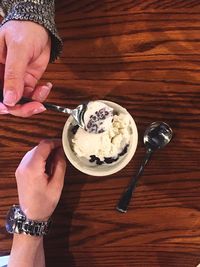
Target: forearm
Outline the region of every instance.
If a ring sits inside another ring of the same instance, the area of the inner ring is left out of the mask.
[[[37,266],[38,267],[45,267],[44,249],[43,246],[43,237],[36,237],[28,235],[22,234],[14,234],[12,247],[9,262],[8,267],[33,267]]]
[[[54,61],[58,57],[61,52],[62,48],[62,43],[61,39],[58,34],[55,23],[55,9],[54,0],[4,0],[0,1],[1,6],[5,14],[4,19],[2,25],[8,21],[12,20],[31,21],[37,23],[41,25],[48,30],[51,36],[52,44],[50,61]]]
[[[35,262],[34,266],[43,267],[45,267],[45,257],[44,250],[43,241],[43,237],[41,237],[42,241],[41,241],[36,253]]]

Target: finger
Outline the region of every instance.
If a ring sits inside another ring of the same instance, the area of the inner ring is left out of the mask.
[[[0,114],[8,114],[9,112],[7,108],[4,104],[0,102]]]
[[[37,86],[35,90],[33,91],[32,95],[32,99],[38,101],[38,102],[42,102],[45,101],[45,100],[48,96],[51,90],[52,86],[52,84],[51,83],[47,83],[46,85],[41,86]]]
[[[40,77],[41,76],[37,73],[34,72],[36,72],[33,66],[32,65],[31,63],[31,70],[32,68],[31,72],[26,72],[24,78],[25,87],[26,86],[32,87],[34,89],[36,85],[37,84]],[[37,71],[37,68],[36,69]]]
[[[24,79],[24,87],[23,96],[27,97],[31,97],[33,92],[35,89],[36,85],[38,81],[38,77],[35,76],[35,75],[28,73],[26,73]]]
[[[35,151],[34,157],[41,161],[41,160],[46,161],[48,157],[53,150],[62,146],[62,143],[60,139],[49,139],[51,140],[45,139],[40,142]]]
[[[13,107],[6,106],[9,113],[15,116],[24,117],[24,118],[29,117],[36,114],[40,113],[46,110],[46,109],[41,103],[34,101],[21,105],[17,105]]]
[[[26,86],[24,88],[23,96],[26,97],[27,97],[31,98],[34,90],[34,88]]]
[[[50,186],[49,189],[52,193],[54,195],[60,195],[63,187],[65,174],[66,170],[66,162],[64,153],[62,148],[60,148],[56,150],[56,151],[53,162],[53,173],[50,180],[49,185]]]
[[[28,64],[29,60],[29,58],[26,52],[19,46],[15,43],[12,44],[8,46],[6,61],[5,64],[4,85],[4,104],[8,105],[9,106],[14,106],[22,96],[24,88],[24,79],[26,68]]]

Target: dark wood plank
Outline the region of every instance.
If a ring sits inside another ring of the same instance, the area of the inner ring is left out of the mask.
[[[86,100],[95,99],[106,99],[117,102],[129,110],[137,123],[139,134],[138,148],[135,156],[124,170],[109,177],[91,177],[80,173],[68,163],[68,172],[61,199],[54,216],[54,226],[46,241],[47,266],[107,267],[159,267],[195,267],[200,261],[200,189],[199,185],[200,179],[200,141],[199,137],[200,121],[199,87],[200,83],[199,69],[200,63],[200,40],[199,36],[200,24],[200,2],[196,0],[175,1],[169,0],[152,0],[94,1],[90,0],[74,1],[61,1],[57,2],[57,24],[64,41],[64,49],[61,58],[54,64],[50,64],[42,80],[54,82],[54,87],[49,97],[49,101],[73,107]],[[11,246],[11,236],[7,235],[4,229],[4,219],[8,207],[18,201],[14,173],[16,168],[25,152],[44,138],[61,137],[62,130],[66,117],[49,111],[27,119],[4,116],[0,116],[0,147],[1,151],[0,166],[0,255],[8,254]],[[156,120],[163,120],[171,125],[175,134],[174,138],[168,146],[154,155],[139,183],[127,214],[120,214],[114,209],[117,201],[124,188],[138,167],[145,152],[142,142],[142,135],[148,124]]]

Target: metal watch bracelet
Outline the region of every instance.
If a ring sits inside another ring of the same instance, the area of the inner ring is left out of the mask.
[[[42,236],[48,234],[51,223],[50,219],[47,221],[40,221],[32,220],[28,219],[22,210],[19,205],[13,205],[10,209],[7,215],[6,222],[6,230],[10,233],[14,234],[15,233],[20,234],[22,233],[33,236]]]
[[[39,222],[27,219],[26,220],[24,223],[23,222],[20,229],[18,225],[18,230],[21,229],[21,233],[22,232],[28,235],[36,236],[40,236],[48,234],[49,228],[51,223],[50,221],[44,222]]]

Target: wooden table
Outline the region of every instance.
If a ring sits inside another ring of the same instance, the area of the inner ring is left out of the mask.
[[[156,1],[152,0],[94,1],[90,0],[70,1],[58,0],[57,5],[57,24],[64,43],[62,57],[54,64],[50,64],[42,80],[53,82],[54,87],[47,101],[74,107],[85,100],[98,99],[107,99],[118,103],[128,109],[136,121],[139,134],[139,142],[135,156],[125,169],[113,175],[105,177],[94,177],[80,173],[68,163],[68,170],[65,184],[60,202],[55,214],[54,226],[46,241],[47,266],[94,267],[196,267],[200,260],[200,167],[199,163],[200,153],[200,103],[200,2],[196,0],[175,1],[171,0]],[[0,230],[0,254],[5,255],[9,253],[11,245],[11,237],[4,231],[4,217],[10,205],[17,202],[17,193],[14,172],[24,153],[37,144],[41,139],[48,138],[61,137],[62,129],[66,119],[63,115],[48,111],[40,115],[25,119],[8,116],[0,117]],[[138,185],[127,214],[121,214],[114,209],[123,190],[139,166],[145,152],[142,139],[145,128],[153,121],[164,121],[170,124],[174,131],[175,135],[171,143],[164,149],[157,152],[147,167]]]

